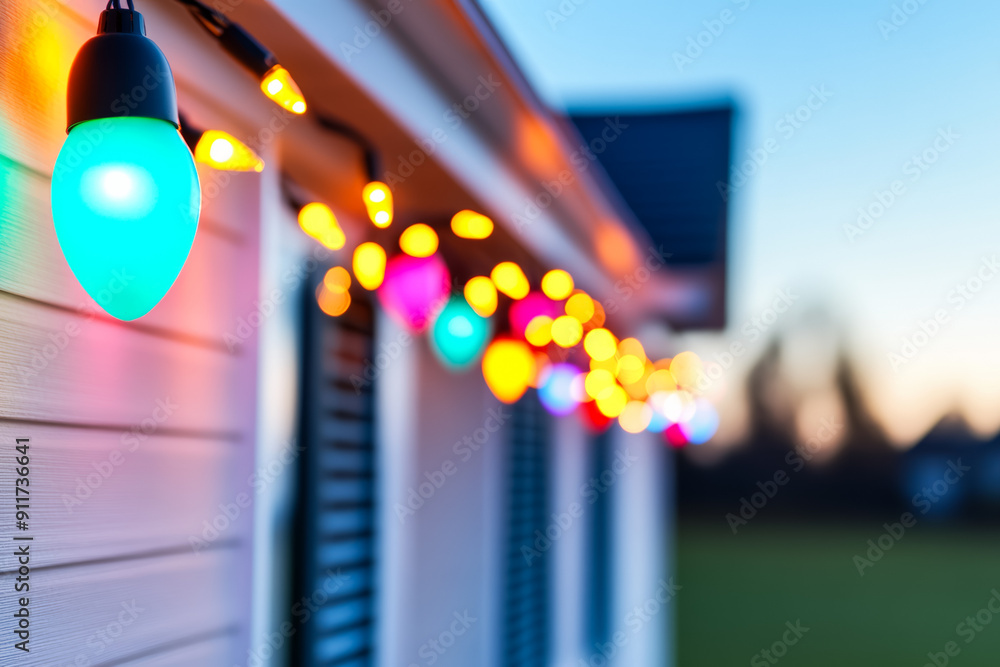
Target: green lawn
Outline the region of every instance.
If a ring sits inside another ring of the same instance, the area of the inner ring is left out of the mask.
[[[721,518],[716,522],[683,521],[678,532],[678,582],[684,587],[677,596],[679,667],[726,667],[749,664],[757,653],[781,639],[787,622],[799,621],[811,630],[778,663],[809,667],[922,667],[930,663],[928,652],[942,652],[948,642],[955,641],[960,652],[947,663],[959,667],[1000,666],[1000,614],[977,630],[959,624],[986,607],[994,588],[1000,590],[1000,536],[987,530],[948,530],[918,523],[861,578],[852,559],[867,550],[866,542],[885,532],[879,523],[848,525],[765,524],[752,521],[735,537]],[[754,665],[775,664],[759,659]]]

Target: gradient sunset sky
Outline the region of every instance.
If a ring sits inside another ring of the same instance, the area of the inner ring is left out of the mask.
[[[993,257],[1000,259],[1000,204],[997,181],[1000,170],[1000,4],[968,0],[797,2],[790,0],[714,0],[705,4],[667,0],[479,0],[544,99],[554,107],[577,110],[668,109],[732,100],[738,108],[735,156],[738,162],[773,137],[779,148],[734,195],[731,206],[729,328],[720,335],[686,335],[681,342],[707,357],[737,339],[745,322],[762,312],[784,288],[801,296],[795,308],[820,306],[828,312],[858,365],[874,413],[900,445],[911,442],[948,412],[960,411],[983,436],[1000,427],[1000,272],[993,276]],[[894,365],[889,357],[942,310],[941,325],[914,358]],[[898,196],[861,236],[845,228],[857,221],[859,207],[869,208],[896,180]],[[792,134],[777,124],[809,99],[815,89],[829,95]],[[758,343],[732,372],[731,387],[761,349]],[[690,41],[713,27],[718,35],[702,36],[702,51],[686,52]],[[740,419],[732,395],[721,402],[736,424]],[[936,161],[922,166],[911,159],[929,150]],[[980,275],[993,277],[973,293]],[[792,326],[794,311],[776,327]]]

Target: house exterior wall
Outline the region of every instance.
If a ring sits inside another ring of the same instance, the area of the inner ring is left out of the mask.
[[[326,146],[295,129],[260,148],[268,167],[260,176],[201,171],[205,205],[191,257],[173,289],[154,311],[134,324],[117,322],[95,312],[67,267],[56,242],[48,202],[52,166],[64,137],[66,73],[77,49],[91,34],[102,2],[59,3],[16,0],[0,4],[0,461],[12,454],[15,438],[31,438],[33,567],[45,567],[32,594],[32,652],[27,660],[0,645],[0,663],[60,665],[83,661],[156,666],[287,665],[287,638],[272,639],[291,618],[289,535],[294,487],[291,475],[266,476],[267,467],[295,445],[301,333],[300,298],[311,266],[350,260],[322,253],[300,233],[282,192],[282,172],[306,147],[323,154]],[[441,367],[422,338],[408,337],[384,314],[378,314],[376,352],[399,349],[376,378],[380,483],[378,666],[395,667],[427,664],[494,667],[502,654],[507,408],[492,398],[477,368],[455,375]],[[184,107],[243,137],[268,124],[272,109],[249,78],[172,2],[151,0],[142,6],[152,34],[168,51]],[[612,492],[615,525],[614,620],[656,589],[667,547],[661,445],[641,441],[646,458]],[[452,100],[435,79],[387,33],[352,71],[415,137],[431,132]],[[578,533],[572,529],[551,547],[554,665],[567,667],[592,654],[586,628],[589,517],[585,513]],[[510,166],[517,156],[495,154],[474,121],[451,133],[441,158],[475,198],[509,217],[508,204],[536,193],[538,184]],[[553,422],[553,509],[575,501],[589,474],[591,437],[572,419]],[[665,619],[634,638],[621,654],[622,665],[666,665]],[[328,20],[369,21],[366,5],[348,2],[273,3],[304,22],[313,9]],[[517,240],[551,249],[568,247],[550,212]],[[9,550],[0,550],[0,609],[11,608],[16,565]],[[133,600],[144,611],[111,642],[95,640]],[[254,500],[215,537],[204,528],[246,492]],[[610,289],[583,250],[574,246],[573,259],[587,280]],[[452,629],[456,616],[472,621],[443,653],[429,644]],[[381,79],[405,62],[409,100]],[[435,490],[410,514],[411,493],[429,482]],[[0,504],[0,530],[5,537],[14,520],[10,503]],[[1,464],[0,489],[12,487],[13,467]],[[451,211],[470,204],[465,199],[440,203]],[[190,538],[201,537],[210,548],[194,551]],[[282,302],[261,308],[277,289]],[[331,161],[354,158],[328,151]],[[637,441],[623,434],[621,448]]]
[[[226,339],[240,318],[253,310],[258,293],[259,177],[235,174],[220,188],[215,174],[202,171],[203,215],[190,256],[173,289],[149,315],[133,323],[115,321],[101,312],[72,276],[55,237],[49,202],[53,163],[65,136],[65,81],[75,50],[94,33],[96,14],[86,17],[60,3],[6,2],[0,7],[0,453],[0,489],[13,490],[15,438],[29,438],[30,502],[28,530],[15,532],[35,538],[30,542],[30,653],[17,650],[9,640],[0,644],[0,663],[49,666],[75,664],[233,665],[244,656],[249,641],[252,513],[239,504],[254,493],[248,481],[254,467],[257,343],[253,332],[231,346]],[[0,553],[0,609],[15,609],[14,581],[20,565],[10,547]],[[13,499],[0,505],[0,529],[7,542],[15,528]],[[226,108],[216,108],[214,117],[227,121]]]
[[[378,664],[386,667],[432,664],[446,666],[477,665],[491,667],[498,661],[502,586],[503,522],[503,453],[510,411],[488,393],[477,366],[462,374],[450,374],[432,355],[423,337],[412,337],[384,316],[380,322],[377,352],[399,351],[377,378],[379,426],[382,478],[380,527],[382,544],[380,654]],[[448,636],[455,629],[454,643]]]

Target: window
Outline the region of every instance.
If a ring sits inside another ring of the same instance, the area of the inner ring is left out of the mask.
[[[549,627],[548,618],[548,549],[535,549],[539,531],[544,536],[549,518],[549,452],[546,414],[535,396],[526,394],[513,408],[508,461],[508,539],[504,622],[505,648],[503,664],[508,667],[542,667],[547,664]]]
[[[375,473],[373,379],[364,372],[372,356],[374,318],[371,304],[357,298],[341,317],[331,318],[321,312],[309,291],[304,315],[302,445],[295,553],[295,601],[309,598],[318,610],[303,625],[293,648],[293,664],[305,667],[366,667],[373,664],[374,634],[375,509]]]

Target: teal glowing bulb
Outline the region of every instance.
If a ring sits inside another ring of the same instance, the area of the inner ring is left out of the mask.
[[[438,316],[433,326],[431,338],[432,348],[440,360],[451,369],[462,370],[470,366],[478,358],[489,341],[492,328],[491,320],[480,316],[475,312],[462,295],[453,295]]]
[[[85,290],[109,314],[121,320],[133,320],[147,314],[164,296],[179,275],[195,239],[201,204],[200,186],[194,160],[176,127],[163,119],[139,117],[115,117],[86,121],[72,127],[60,152],[54,168],[51,192],[53,218],[57,237],[70,268]]]

